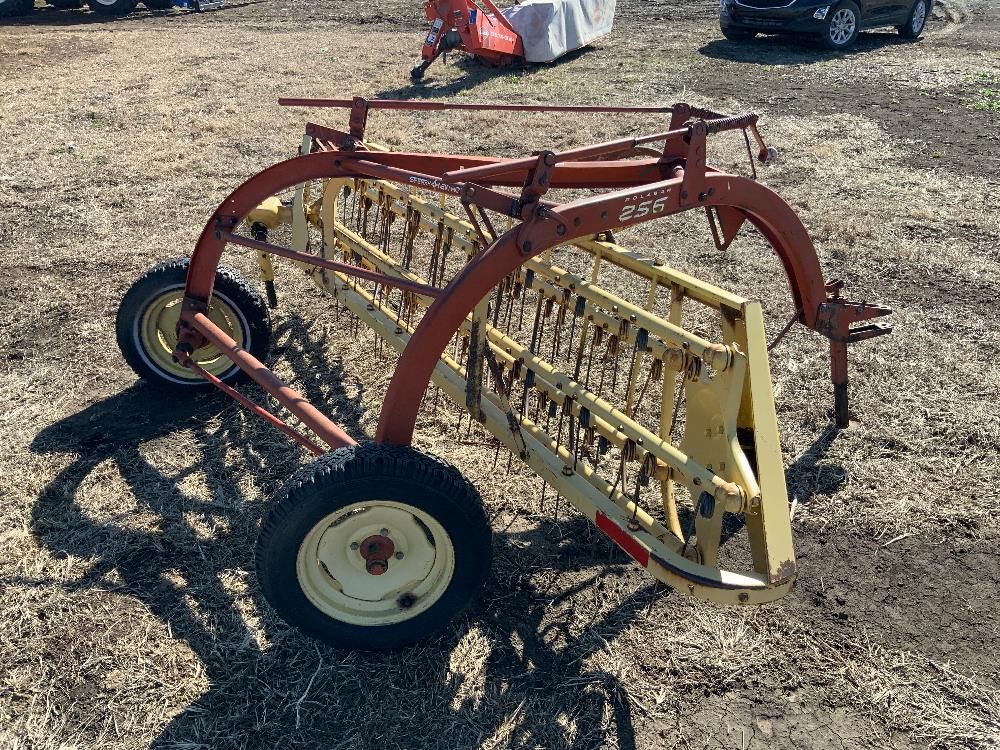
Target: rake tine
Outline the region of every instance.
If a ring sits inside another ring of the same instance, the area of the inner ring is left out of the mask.
[[[613,363],[611,368],[612,372],[612,379],[611,388],[612,392],[616,391],[619,370],[621,346],[620,346],[621,338],[616,335],[612,335],[609,341],[609,350],[612,354],[613,358]],[[621,322],[625,325],[625,320]]]
[[[503,282],[497,285],[492,307],[492,325],[494,328],[498,328],[500,314],[500,310],[504,302],[504,289],[506,285],[506,276]]]
[[[588,352],[588,358],[587,369],[584,383],[585,388],[589,388],[591,372],[595,350],[600,344],[603,339],[603,329],[595,324],[591,345]]]
[[[523,324],[524,310],[527,292],[531,287],[535,273],[529,269],[525,275],[524,285],[522,286],[519,318],[518,327],[518,331],[523,330]]]
[[[513,310],[513,302],[514,298],[517,293],[517,282],[515,281],[516,275],[514,273],[509,277],[510,281],[510,289],[507,298],[507,304],[505,312],[505,320],[506,318],[505,330],[510,333],[511,318]]]

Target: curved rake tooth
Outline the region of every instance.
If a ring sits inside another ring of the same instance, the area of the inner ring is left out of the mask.
[[[585,378],[584,387],[589,389],[590,379],[594,355],[597,348],[601,343],[603,339],[603,329],[599,326],[595,326],[592,338],[591,345],[588,352],[588,360]]]
[[[526,292],[531,289],[533,284],[535,275],[533,270],[528,269],[525,274],[525,279],[521,294],[521,301],[518,326],[519,331],[523,329],[523,322],[525,302],[527,296]]]

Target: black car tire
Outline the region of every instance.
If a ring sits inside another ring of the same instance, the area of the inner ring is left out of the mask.
[[[33,0],[0,0],[0,18],[20,16],[30,13],[34,8],[34,4]]]
[[[80,8],[82,4],[82,0],[47,0],[50,4],[59,9],[76,9]]]
[[[827,49],[836,50],[844,50],[850,48],[855,42],[860,31],[861,15],[859,7],[850,0],[845,0],[829,10],[827,17],[827,25],[822,37],[823,44]],[[843,29],[842,23],[847,21],[845,14],[851,14],[853,18],[853,29],[849,36],[845,37],[838,33],[838,29]]]
[[[173,5],[173,0],[141,0],[143,5],[148,9],[153,10],[169,10]]]
[[[927,18],[930,12],[930,0],[917,0],[912,9],[905,24],[895,27],[902,38],[913,40],[919,38],[925,27]],[[918,16],[919,9],[922,9],[923,13]]]
[[[732,27],[720,26],[721,32],[726,39],[732,41],[748,41],[755,38],[758,32],[747,30],[734,28]]]

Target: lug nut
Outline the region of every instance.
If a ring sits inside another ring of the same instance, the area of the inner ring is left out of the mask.
[[[360,547],[360,543],[356,541],[351,543],[350,548],[355,551],[359,549]]]
[[[404,553],[401,551],[395,553],[395,559],[400,560],[404,558]]]
[[[388,536],[389,532],[390,531],[386,528],[381,528],[379,533],[383,536]]]

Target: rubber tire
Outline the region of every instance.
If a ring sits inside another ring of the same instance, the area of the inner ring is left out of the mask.
[[[855,43],[860,32],[861,22],[861,14],[858,6],[850,0],[844,0],[830,9],[828,15],[828,19],[826,31],[822,34],[821,39],[824,47],[831,50],[842,51],[851,48]],[[852,10],[855,16],[855,27],[854,32],[847,42],[841,45],[834,44],[830,37],[830,28],[834,15],[839,11],[846,8]]]
[[[34,0],[0,0],[0,18],[13,17],[26,15],[34,10]]]
[[[926,26],[927,19],[930,15],[931,10],[929,0],[917,0],[912,9],[905,24],[896,27],[897,31],[902,38],[910,40],[918,39]],[[912,28],[912,21],[917,8],[920,3],[924,3],[925,11],[924,21],[919,31],[914,32]]]
[[[173,7],[173,0],[141,0],[142,4],[149,10],[167,10]]]
[[[126,15],[134,11],[138,3],[138,0],[114,0],[109,4],[103,4],[95,0],[87,0],[92,11],[100,15],[113,16]]]
[[[256,549],[257,576],[264,597],[282,619],[305,634],[341,648],[364,650],[384,650],[402,647],[424,639],[443,629],[478,598],[489,574],[492,558],[492,531],[478,491],[458,470],[436,456],[408,447],[367,443],[338,449],[303,467],[290,478],[284,495],[263,522]],[[295,566],[300,545],[314,526],[336,509],[373,498],[396,500],[420,508],[438,521],[449,535],[455,551],[455,573],[441,597],[427,609],[411,619],[389,625],[371,626],[351,624],[332,618],[313,605],[300,586]]]
[[[721,32],[726,39],[730,41],[749,41],[755,38],[758,34],[758,32],[747,30],[737,29],[720,25]]]
[[[132,370],[151,385],[168,390],[189,392],[197,390],[215,390],[213,385],[199,378],[187,383],[181,383],[168,377],[140,352],[134,327],[141,321],[146,306],[166,289],[185,283],[190,260],[186,258],[164,262],[152,267],[136,280],[123,297],[116,314],[116,335],[119,349]],[[243,333],[250,343],[245,349],[259,360],[264,361],[270,348],[272,328],[269,310],[261,294],[237,272],[229,267],[220,264],[216,273],[214,290],[227,298],[244,317],[248,329]],[[250,377],[234,365],[232,370],[227,371],[220,379],[231,385],[247,381]]]
[[[82,0],[48,0],[49,4],[59,9],[79,9],[82,5]]]

